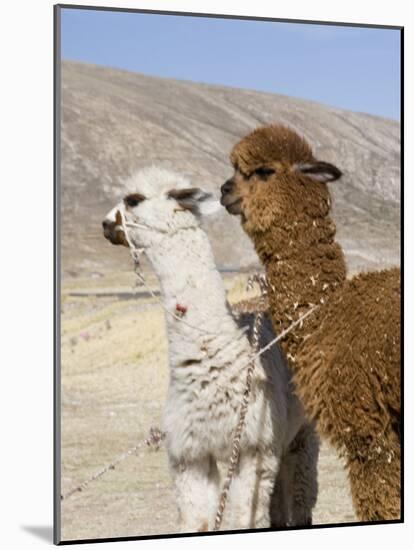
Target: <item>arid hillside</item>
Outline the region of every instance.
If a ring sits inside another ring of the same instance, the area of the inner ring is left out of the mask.
[[[220,186],[231,173],[228,157],[230,149],[239,138],[257,126],[272,122],[281,122],[289,125],[309,139],[321,159],[336,163],[346,175],[332,186],[334,201],[334,215],[338,229],[338,236],[345,249],[350,268],[354,271],[375,266],[399,263],[400,127],[397,122],[364,114],[350,112],[280,95],[159,78],[65,60],[62,64],[61,198],[62,224],[62,272],[64,277],[98,272],[130,269],[128,255],[104,241],[101,232],[101,221],[105,213],[120,197],[121,180],[138,167],[158,163],[189,175],[195,185],[201,185],[217,194]],[[239,226],[239,222],[224,211],[211,219],[208,227],[218,263],[224,267],[240,268],[251,266],[257,262],[255,253]]]

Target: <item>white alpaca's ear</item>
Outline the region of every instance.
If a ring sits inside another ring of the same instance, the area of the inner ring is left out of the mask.
[[[316,162],[299,163],[295,165],[295,170],[307,176],[315,181],[321,182],[325,183],[337,180],[342,176],[342,172],[335,166],[333,164],[321,161],[314,161]]]
[[[177,202],[183,209],[191,211],[193,214],[203,216],[212,214],[218,211],[221,207],[220,202],[214,198],[212,194],[207,192],[200,188],[189,188],[185,189],[174,189],[168,192],[168,197],[176,200]]]

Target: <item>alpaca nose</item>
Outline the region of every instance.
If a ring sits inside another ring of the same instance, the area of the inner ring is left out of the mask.
[[[230,178],[230,180],[228,180],[221,186],[221,190],[222,196],[231,192],[233,187],[233,182]]]

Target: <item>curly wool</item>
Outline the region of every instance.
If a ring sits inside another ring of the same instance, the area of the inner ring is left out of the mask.
[[[346,266],[341,246],[334,240],[335,226],[329,215],[331,200],[326,183],[313,179],[296,168],[308,163],[316,162],[307,143],[293,131],[281,126],[273,125],[252,132],[234,147],[230,156],[237,173],[251,174],[262,164],[274,169],[265,184],[252,180],[239,186],[243,200],[242,223],[265,267],[269,283],[269,310],[276,333],[286,328],[312,305],[319,304],[318,310],[284,338],[281,344],[293,370],[297,391],[310,417],[316,421],[319,432],[331,442],[346,459],[355,509],[360,520],[398,519],[400,514],[400,272],[398,268],[358,275],[346,281]]]

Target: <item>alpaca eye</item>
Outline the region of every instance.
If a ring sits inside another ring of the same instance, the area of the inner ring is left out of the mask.
[[[271,168],[265,167],[258,167],[253,173],[261,178],[266,178],[271,175],[275,173],[275,170]]]
[[[125,197],[124,200],[125,205],[132,208],[136,207],[136,206],[146,198],[139,194],[132,194]]]

